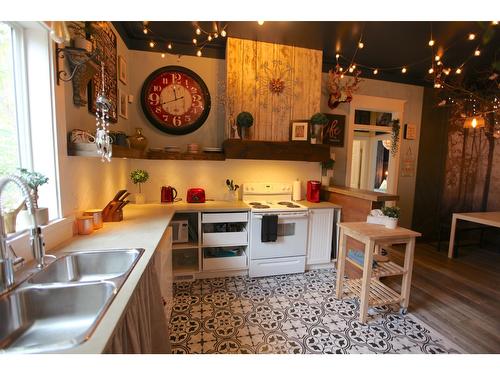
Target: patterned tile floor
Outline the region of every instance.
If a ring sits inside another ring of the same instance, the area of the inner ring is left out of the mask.
[[[171,341],[173,353],[458,353],[460,349],[411,315],[401,315],[387,307],[370,309],[370,318],[367,324],[360,324],[357,319],[359,307],[359,299],[338,300],[334,297],[335,283],[335,270],[314,270],[303,274],[285,275],[261,278],[237,277],[198,280],[194,282],[182,282],[174,285],[175,299],[170,323]]]

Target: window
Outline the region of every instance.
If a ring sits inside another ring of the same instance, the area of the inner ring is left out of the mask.
[[[50,219],[58,218],[60,213],[57,174],[54,119],[53,112],[53,96],[51,62],[51,49],[47,29],[41,24],[36,22],[16,23],[0,22],[0,175],[16,173],[18,168],[24,168],[42,173],[49,178],[49,183],[39,189],[39,206],[49,208]],[[2,196],[2,207],[3,211],[15,209],[22,203],[22,198],[15,184],[8,184]]]

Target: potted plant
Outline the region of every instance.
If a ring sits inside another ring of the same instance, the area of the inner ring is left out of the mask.
[[[227,179],[226,182],[226,186],[228,189],[228,191],[225,196],[226,199],[224,200],[233,201],[237,200],[237,190],[239,189],[239,185],[235,184],[234,183],[232,179],[231,180]]]
[[[139,188],[139,192],[135,194],[135,203],[138,204],[144,204],[145,202],[145,198],[144,194],[142,194],[141,184],[146,183],[149,178],[149,174],[147,171],[139,169],[135,169],[137,170],[132,171],[130,175],[131,180],[134,184],[138,184]]]
[[[248,112],[243,112],[239,113],[236,119],[236,122],[240,131],[241,140],[245,138],[245,129],[250,128],[253,124],[253,120],[254,122],[253,116]]]
[[[382,209],[382,213],[386,216],[385,227],[391,229],[395,229],[398,225],[398,220],[400,216],[400,207],[396,206],[384,206]]]
[[[312,129],[311,133],[315,136],[317,144],[318,143],[322,143],[322,139],[323,129],[324,127],[328,122],[329,121],[326,115],[322,113],[318,112],[313,115],[310,119],[311,129]]]
[[[38,206],[39,192],[39,187],[47,183],[48,183],[49,178],[38,172],[30,171],[25,168],[19,168],[19,177],[23,179],[26,183],[30,189],[30,193],[32,197],[34,205],[37,223],[40,225],[47,225],[49,220],[48,208],[41,208]],[[31,223],[29,215],[26,209],[20,212],[19,215],[20,226],[24,227],[28,227]]]
[[[329,160],[324,161],[320,163],[322,168],[322,175],[321,179],[322,185],[326,186],[330,186],[332,177],[333,177],[333,169],[335,162],[336,161],[330,158]]]

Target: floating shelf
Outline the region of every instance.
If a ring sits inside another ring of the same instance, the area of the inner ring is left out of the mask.
[[[370,282],[369,301],[369,306],[380,306],[394,304],[399,303],[403,300],[400,295],[389,287],[385,285],[375,278],[372,278]],[[361,295],[361,279],[349,279],[351,280],[346,280],[345,285],[347,288],[347,290],[353,293],[358,297]]]
[[[149,150],[145,158],[149,159],[162,160],[203,160],[222,161],[226,159],[224,153],[211,153],[205,152],[193,154],[194,153],[177,153],[173,152],[157,151]]]
[[[306,161],[311,162],[318,162],[330,160],[330,146],[321,144],[314,145],[307,142],[282,142],[260,141],[246,141],[229,139],[223,142],[223,147],[226,158],[231,159],[249,159],[272,160]]]

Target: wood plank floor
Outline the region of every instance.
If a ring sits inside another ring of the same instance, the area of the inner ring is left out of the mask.
[[[428,244],[416,244],[409,311],[459,345],[468,353],[500,353],[500,251],[491,249],[480,249],[476,247],[468,247],[460,248],[459,258],[447,259],[447,248],[438,252],[436,248]],[[403,263],[404,252],[397,250],[390,254],[391,258],[399,264]],[[399,291],[400,279],[385,278],[384,282]]]

